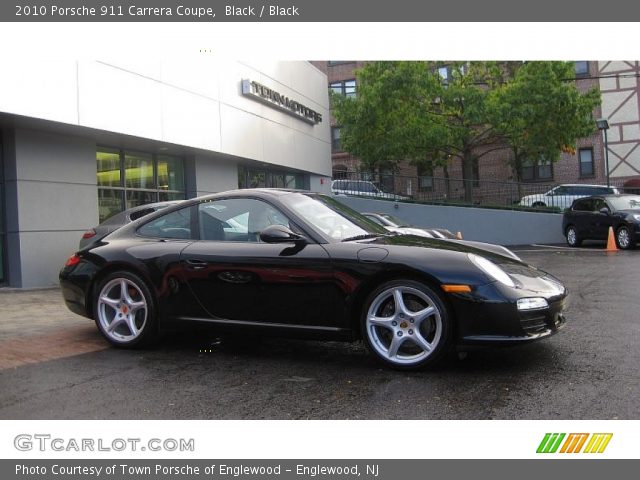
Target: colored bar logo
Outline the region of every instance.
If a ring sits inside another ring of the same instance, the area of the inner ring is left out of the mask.
[[[608,445],[613,435],[612,433],[571,433],[567,435],[566,433],[546,433],[536,451],[536,453],[603,453]]]

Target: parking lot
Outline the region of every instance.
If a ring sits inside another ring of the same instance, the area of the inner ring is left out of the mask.
[[[454,419],[640,419],[640,301],[638,297],[640,251],[605,253],[600,245],[578,249],[532,246],[519,248],[518,253],[526,261],[558,276],[570,289],[566,328],[551,339],[518,347],[473,351],[462,359],[453,355],[435,369],[409,374],[381,368],[372,361],[360,343],[317,342],[281,339],[224,339],[184,334],[165,339],[155,348],[130,352],[107,347],[92,322],[67,311],[57,289],[34,291],[0,291],[0,419]]]

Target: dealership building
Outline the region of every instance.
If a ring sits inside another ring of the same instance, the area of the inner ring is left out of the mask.
[[[329,191],[332,166],[329,123],[329,104],[326,74],[308,62],[245,62],[216,60],[205,55],[188,59],[130,62],[122,60],[89,61],[61,59],[4,61],[0,87],[0,285],[23,288],[48,286],[57,283],[57,274],[64,261],[75,250],[84,231],[121,210],[149,202],[186,198],[238,188],[279,187]]]

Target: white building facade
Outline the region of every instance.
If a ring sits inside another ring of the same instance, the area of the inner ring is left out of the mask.
[[[326,75],[308,62],[243,62],[218,60],[206,57],[134,62],[127,61],[47,59],[3,63],[0,86],[0,284],[21,288],[54,285],[61,265],[76,248],[83,232],[118,211],[152,201],[186,198],[238,188],[265,187],[299,188],[330,192],[331,150],[329,135],[329,104]]]

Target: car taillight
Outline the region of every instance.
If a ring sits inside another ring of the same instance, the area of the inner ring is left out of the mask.
[[[73,255],[69,257],[65,264],[65,267],[70,267],[78,264],[79,262],[80,264],[81,259],[77,254],[73,254]]]
[[[93,229],[89,229],[84,233],[82,237],[83,239],[87,239],[91,238],[96,235],[96,231]]]

